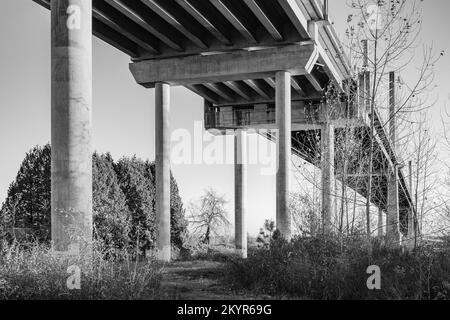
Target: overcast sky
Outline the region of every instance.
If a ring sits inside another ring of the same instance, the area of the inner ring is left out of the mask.
[[[5,198],[8,186],[12,182],[27,151],[35,145],[43,145],[50,141],[50,13],[30,0],[0,0],[0,204]],[[93,75],[93,138],[95,151],[110,152],[114,158],[136,155],[144,159],[154,159],[154,91],[142,88],[135,83],[128,69],[129,57],[123,54],[100,40],[94,38]],[[429,44],[434,43],[436,51],[446,50],[448,54],[440,61],[436,74],[438,102],[432,113],[436,128],[440,127],[440,115],[450,98],[450,46],[449,42],[450,22],[448,16],[450,9],[450,0],[430,0],[425,2],[423,42]],[[210,186],[226,196],[229,201],[230,218],[233,218],[233,165],[175,165],[173,171],[180,187],[181,195],[186,205],[191,199],[199,196],[205,188]],[[253,165],[249,167],[248,201],[249,231],[255,234],[266,219],[275,217],[275,175],[261,175],[261,166]],[[183,88],[172,88],[171,126],[173,131],[179,129],[194,130],[194,121],[202,121],[203,102],[199,97]],[[350,11],[345,0],[331,0],[330,5],[330,15],[339,34],[344,34],[346,18]],[[415,72],[413,64],[410,72]]]

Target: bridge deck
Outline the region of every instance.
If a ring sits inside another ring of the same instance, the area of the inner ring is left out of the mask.
[[[333,27],[325,18],[320,1],[314,0],[133,0],[93,0],[93,31],[96,36],[129,55],[134,61],[203,55],[223,54],[245,50],[259,50],[290,45],[311,43],[314,38],[317,49],[317,55],[307,74],[294,76],[292,83],[294,98],[299,100],[319,94],[331,78],[339,84],[350,75]],[[243,79],[236,81],[194,84],[187,85],[188,88],[216,105],[232,105],[274,101],[274,76],[261,79]],[[32,0],[49,9],[51,0]]]

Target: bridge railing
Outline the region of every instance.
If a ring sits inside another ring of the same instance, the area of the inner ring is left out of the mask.
[[[257,106],[237,107],[221,107],[219,108],[213,107],[205,111],[205,129],[224,129],[262,127],[266,126],[273,127],[276,122],[276,111],[274,105],[255,105]],[[293,124],[300,124],[311,125],[324,123],[328,121],[351,120],[359,120],[359,113],[355,110],[355,106],[343,102],[338,105],[332,106],[324,103],[316,102],[313,103],[300,101],[297,101],[292,104],[291,116]]]

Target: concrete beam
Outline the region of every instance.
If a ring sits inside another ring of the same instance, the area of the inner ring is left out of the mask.
[[[112,18],[111,18],[102,11],[96,8],[93,8],[93,17],[97,20],[101,22],[125,37],[129,39],[140,47],[144,49],[153,54],[160,54],[159,50],[153,45],[151,43],[148,38],[144,34],[140,34],[137,29],[135,25],[131,25],[131,28],[127,28],[122,25]]]
[[[222,83],[207,83],[203,85],[210,90],[229,103],[234,101],[236,95]]]
[[[147,16],[143,15],[139,12],[133,11],[131,7],[127,3],[122,0],[105,0],[107,3],[126,16],[137,24],[142,28],[150,33],[160,40],[168,46],[173,49],[177,51],[182,51],[183,49],[180,45],[178,40],[172,35],[167,35],[159,29],[153,26],[150,20]]]
[[[219,95],[202,85],[187,85],[186,88],[197,94],[212,103],[218,104],[219,102],[223,101]]]
[[[224,2],[223,0],[210,0],[211,3],[215,6],[217,10],[221,12],[224,17],[231,23],[236,30],[238,30],[241,35],[251,44],[257,44],[258,41],[255,38],[249,29],[246,27],[244,25],[239,19],[227,6]]]
[[[232,43],[230,39],[218,29],[215,25],[215,21],[213,21],[200,12],[189,0],[174,0],[182,7],[195,19],[213,35],[222,43],[225,45],[231,45]]]
[[[280,71],[276,73],[276,122],[278,131],[277,144],[277,164],[276,187],[276,226],[282,235],[286,240],[290,241],[291,237],[291,218],[289,210],[290,182],[291,154],[291,73],[284,71]]]
[[[275,26],[264,11],[257,3],[255,0],[244,0],[244,1],[253,13],[269,33],[275,40],[283,40],[283,37],[281,33]]]
[[[278,0],[279,3],[301,36],[305,38],[309,38],[308,29],[308,21],[298,4],[295,0]]]
[[[51,220],[52,248],[54,252],[65,252],[75,248],[82,248],[86,245],[90,247],[92,240],[92,159],[91,117],[92,107],[92,0],[56,0],[51,2],[51,96],[51,142],[52,146],[51,165]]]
[[[160,82],[164,82],[174,85],[185,85],[254,79],[273,77],[278,70],[285,70],[289,72],[293,75],[302,75],[306,73],[305,67],[310,63],[310,59],[315,56],[315,49],[314,45],[309,44],[307,45],[293,45],[262,50],[250,51],[242,51],[216,55],[182,57],[159,60],[147,60],[130,64],[130,69],[137,83],[147,87],[154,87],[155,83]]]
[[[189,30],[187,26],[178,18],[165,9],[165,8],[155,1],[153,0],[140,0],[147,6],[173,27],[176,29],[200,48],[207,49],[208,47],[201,38],[201,36]]]
[[[300,84],[293,76],[291,80],[292,82],[292,87],[293,87],[295,91],[297,91],[299,95],[305,97],[307,96]]]
[[[249,100],[248,101],[252,100],[252,95],[245,85],[239,82],[233,81],[228,81],[223,83],[229,88],[235,92],[241,97],[245,100]]]
[[[244,80],[244,82],[258,94],[264,99],[270,100],[271,98],[270,93],[264,88],[260,82],[257,82],[261,80]]]
[[[247,168],[246,161],[247,149],[246,132],[243,130],[237,130],[235,133],[235,242],[237,253],[243,258],[247,258],[247,218],[246,214],[247,206]]]
[[[155,168],[156,174],[156,214],[158,230],[157,231],[157,260],[168,262],[171,258],[171,238],[170,215],[170,123],[169,119],[170,103],[170,86],[165,83],[157,83],[155,95],[156,99],[155,108],[155,133],[156,141],[155,145],[156,157],[156,164]]]

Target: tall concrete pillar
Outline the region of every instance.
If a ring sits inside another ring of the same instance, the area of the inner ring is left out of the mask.
[[[92,103],[92,0],[52,0],[51,5],[51,146],[51,206],[52,210],[51,223],[52,248],[55,253],[65,252],[76,249],[83,248],[86,244],[89,248],[92,240],[92,164],[91,117]]]
[[[406,239],[405,239],[403,244],[410,250],[414,249],[416,243],[415,242],[416,233],[414,225],[414,219],[412,210],[410,209],[408,212],[408,233]]]
[[[291,219],[289,209],[290,177],[291,159],[291,73],[284,71],[280,71],[276,73],[276,122],[278,131],[277,146],[277,164],[276,187],[276,227],[284,238],[289,241],[291,238]]]
[[[399,203],[398,180],[398,164],[393,164],[388,180],[388,201],[387,224],[387,240],[393,244],[401,244],[401,238],[399,220]],[[396,133],[397,125],[396,120],[395,97],[395,73],[390,71],[389,78],[389,118],[390,138],[395,153],[396,147],[396,143],[397,137]]]
[[[416,234],[416,231],[414,219],[414,214],[412,210],[413,209],[409,209],[408,214],[408,238],[414,238]]]
[[[243,259],[247,258],[247,218],[246,214],[247,206],[247,170],[246,157],[247,151],[246,147],[247,141],[246,142],[247,135],[244,130],[237,130],[235,133],[235,243],[237,252]]]
[[[387,237],[389,242],[395,245],[401,244],[400,226],[399,217],[399,205],[398,182],[398,168],[399,167],[395,166],[389,176],[388,187],[387,225]]]
[[[158,260],[167,262],[171,260],[171,236],[170,213],[170,129],[169,125],[170,99],[170,86],[165,83],[157,83],[155,87],[155,96],[156,100],[155,107],[155,136],[156,140],[155,144],[156,160],[155,173],[156,171],[156,214],[158,230],[157,229],[156,250],[157,248],[156,256]]]
[[[378,215],[378,237],[383,237],[384,233],[384,229],[383,212],[382,208],[381,207],[377,210],[379,210]]]
[[[416,234],[417,230],[416,226],[414,210],[415,210],[414,206],[411,202],[408,212],[408,237],[410,240],[410,244],[411,242],[413,247],[414,246],[416,241]],[[412,161],[408,161],[409,181],[409,191],[411,195],[413,191],[413,180],[412,165]]]
[[[335,199],[334,180],[334,166],[335,152],[334,148],[335,144],[335,134],[334,127],[328,123],[323,125],[321,132],[321,158],[322,180],[322,215],[324,232],[332,232],[332,219],[334,215],[334,203]]]

